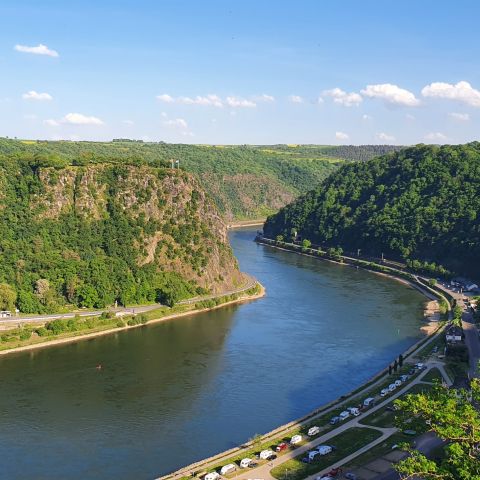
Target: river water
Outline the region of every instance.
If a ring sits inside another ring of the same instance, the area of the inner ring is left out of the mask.
[[[268,290],[265,298],[245,304],[68,345],[0,357],[0,479],[150,479],[245,441],[256,433],[263,433],[304,414],[361,384],[417,340],[424,299],[417,291],[389,279],[363,271],[280,251],[253,243],[254,229],[243,229],[230,232],[232,245],[243,270],[257,277]],[[99,362],[105,367],[100,372],[94,368]]]

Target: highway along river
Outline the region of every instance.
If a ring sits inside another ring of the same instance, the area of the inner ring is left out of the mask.
[[[231,231],[231,242],[243,270],[257,277],[267,289],[267,297],[250,303],[72,344],[0,357],[0,479],[150,479],[245,441],[256,433],[263,433],[300,416],[360,385],[418,339],[424,299],[417,291],[392,280],[370,273],[280,251],[253,243],[255,229]],[[99,362],[105,367],[99,372],[95,367]]]

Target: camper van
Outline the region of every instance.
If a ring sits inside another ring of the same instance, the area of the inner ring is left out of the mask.
[[[320,428],[318,426],[314,426],[310,428],[307,433],[309,437],[313,436],[318,435],[316,434],[320,433]]]
[[[342,411],[339,415],[340,419],[343,421],[350,417],[350,412],[346,410],[347,411]]]
[[[220,477],[220,475],[216,472],[212,472],[205,475],[204,480],[218,480]]]
[[[355,416],[359,416],[360,414],[360,410],[358,408],[354,407],[348,407],[348,409],[347,409],[350,413],[351,415]]]
[[[298,434],[296,435],[295,435],[291,438],[290,443],[291,445],[295,445],[299,444],[302,440],[302,436]]]
[[[322,445],[317,447],[317,450],[320,455],[327,455],[327,454],[332,452],[333,448],[331,446],[327,445]]]
[[[375,400],[373,397],[368,397],[370,398],[366,398],[363,403],[364,407],[369,407],[374,404]]]
[[[249,458],[245,458],[240,461],[240,468],[247,468],[252,464],[252,460]]]
[[[272,450],[268,449],[260,452],[259,457],[259,458],[263,460],[267,460],[275,456],[275,454]]]
[[[236,467],[234,463],[223,466],[220,471],[221,476],[222,475],[225,475],[231,473],[233,473],[236,469]]]

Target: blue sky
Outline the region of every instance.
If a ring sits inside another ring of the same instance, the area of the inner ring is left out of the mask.
[[[419,1],[263,0],[211,1],[187,0],[85,0],[79,1],[1,0],[0,11],[0,136],[27,138],[101,140],[124,137],[156,141],[195,143],[302,143],[337,144],[388,143],[459,143],[477,139],[480,123],[480,76],[478,19],[480,6],[476,1],[445,2],[426,0]]]

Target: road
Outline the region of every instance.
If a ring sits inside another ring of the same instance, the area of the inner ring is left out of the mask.
[[[398,430],[395,428],[382,428],[363,425],[358,422],[374,412],[384,407],[393,400],[408,392],[415,385],[422,382],[423,377],[433,368],[438,368],[445,375],[442,363],[434,361],[430,361],[425,364],[427,368],[421,373],[411,382],[403,388],[398,390],[367,411],[323,435],[300,447],[290,451],[272,461],[234,477],[235,480],[247,480],[252,478],[266,480],[274,480],[270,473],[271,469],[284,463],[289,460],[313,449],[319,445],[326,443],[332,438],[352,427],[377,429],[382,432],[382,436],[348,456],[331,465],[322,471],[308,478],[312,480],[334,468],[341,466],[385,440]],[[451,383],[447,376],[445,379],[449,385]]]
[[[151,304],[132,307],[119,307],[102,310],[83,310],[69,313],[40,315],[32,316],[19,316],[4,318],[0,318],[0,328],[3,326],[16,326],[20,324],[35,323],[39,323],[57,319],[66,319],[73,318],[77,315],[81,317],[88,317],[99,316],[105,311],[109,311],[124,315],[145,313],[163,306],[162,304]],[[206,295],[207,296],[196,297],[179,302],[179,304],[192,304],[201,301],[208,300],[229,295],[241,293],[255,286],[257,282],[255,278],[246,275],[247,282],[244,286],[234,289],[216,294]]]
[[[478,368],[478,363],[480,360],[480,338],[474,321],[472,312],[467,309],[469,308],[465,305],[463,293],[456,292],[447,288],[441,284],[437,284],[438,287],[452,296],[456,300],[457,304],[463,308],[462,321],[462,325],[465,336],[465,343],[469,351],[470,367],[470,377],[480,377],[480,372]]]

